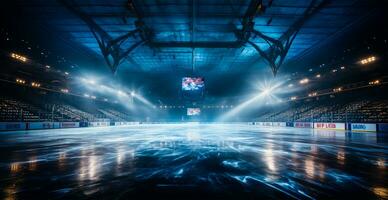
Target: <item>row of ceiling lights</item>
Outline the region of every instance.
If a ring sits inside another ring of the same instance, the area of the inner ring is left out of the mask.
[[[366,58],[360,60],[359,63],[363,65],[369,64],[377,60],[375,56],[370,56]],[[302,78],[304,79],[299,80],[299,84],[304,85],[309,83],[311,79],[307,78]],[[308,97],[313,97],[318,95],[318,93],[317,92],[313,92],[308,94]],[[333,89],[333,92],[338,92],[342,91],[342,88],[340,87]],[[375,80],[369,83],[371,85],[375,84],[379,84],[379,80]],[[321,74],[316,74],[315,77],[317,79],[321,78]],[[290,100],[295,100],[298,98],[295,96],[291,97],[290,96]],[[340,68],[341,70],[345,70],[346,69],[345,66],[341,66]],[[332,72],[334,73],[338,71],[337,69],[333,69]],[[288,87],[292,87],[295,85],[293,84],[289,84]]]
[[[27,63],[29,59],[25,56],[17,53],[12,53],[11,52],[10,57],[17,61],[24,63]],[[70,74],[70,73],[66,71],[62,73],[66,76],[69,76]],[[43,66],[47,69],[51,69],[51,67],[52,66],[48,65]],[[57,72],[61,73],[60,69],[59,71],[58,69]]]
[[[24,63],[28,61],[28,58],[22,55],[15,53],[10,53],[11,57],[16,60]],[[93,95],[91,95],[85,93],[85,94],[79,96],[81,96],[95,100],[97,99],[97,97]],[[59,92],[67,94],[71,91],[67,88],[62,88],[58,90],[60,91]],[[21,84],[25,84],[26,82],[25,80],[18,78],[16,79],[16,83]],[[37,82],[31,82],[31,86],[34,87],[41,87],[41,84]],[[127,94],[119,90],[118,93],[118,95],[122,96],[123,95],[127,95]],[[51,69],[53,68],[49,65],[48,65],[43,66],[47,69]],[[104,98],[103,97],[102,101],[106,102],[110,101],[108,99]],[[68,76],[71,74],[68,72],[64,72],[64,75]],[[131,96],[135,95],[134,92],[132,92],[128,95],[132,95]],[[118,101],[114,101],[114,103],[118,103]]]
[[[376,61],[376,57],[375,56],[371,56],[360,60],[359,63],[363,65],[369,64],[375,61]],[[304,78],[300,80],[299,79],[299,84],[303,85],[309,83],[310,81],[310,79],[308,78]],[[316,74],[314,77],[318,79],[322,77],[322,75],[320,74]],[[339,69],[341,70],[345,70],[346,68],[345,66],[341,66]],[[332,70],[330,70],[334,73],[338,72],[338,69],[334,69]],[[287,86],[291,87],[295,85],[294,84],[290,84]]]
[[[28,58],[22,55],[15,53],[11,53],[11,58],[15,59],[16,60],[24,63],[28,61]],[[17,84],[21,84],[22,85],[26,84],[26,81],[22,79],[18,78],[17,77],[16,82]],[[31,82],[31,86],[36,88],[41,87],[41,84],[37,82]],[[86,98],[95,99],[97,99],[97,97],[92,95],[86,94],[82,95]],[[59,91],[66,94],[69,93],[69,89],[65,88],[61,88]],[[49,65],[45,65],[46,70],[47,69],[51,69],[51,66]],[[64,72],[64,75],[70,75],[70,73],[68,72]],[[106,99],[102,99],[106,102],[109,100],[105,98]],[[121,92],[120,90],[119,92]]]
[[[308,94],[308,97],[313,97],[317,96],[321,94],[325,94],[328,92],[327,91],[320,93],[316,92],[312,92]],[[379,80],[374,80],[369,82],[368,81],[368,85],[377,85],[381,84],[381,81]],[[337,88],[333,88],[332,91],[333,92],[338,93],[336,92],[341,92],[345,89],[342,87],[335,87]],[[290,97],[290,100],[297,100],[298,98],[297,96],[294,96]],[[302,99],[304,98],[303,96]]]
[[[27,49],[31,51],[34,48],[41,52],[39,53],[42,55],[46,58],[49,56],[47,55],[53,54],[48,50],[43,48],[38,45],[34,45],[26,40],[22,39],[21,40],[15,39],[13,39],[9,36],[11,35],[8,31],[4,29],[0,29],[0,34],[2,34],[5,41],[13,41],[22,43],[26,48]],[[67,63],[69,64],[72,69],[78,65],[71,63],[63,57],[57,55],[56,58],[58,63]],[[24,57],[27,59],[23,62],[25,62],[29,59],[27,57],[23,56]]]
[[[20,78],[16,78],[16,80],[15,82],[20,85],[28,85],[26,80]],[[32,81],[29,85],[32,87],[37,88],[41,88],[41,83],[34,81]],[[95,100],[97,99],[97,97],[93,95],[90,95],[86,93],[82,95],[83,97],[88,98]],[[57,91],[66,94],[68,94],[70,92],[69,89],[65,88],[62,88]],[[103,98],[102,101],[106,102],[110,101],[106,98]],[[118,101],[114,101],[113,103],[118,103]]]
[[[16,53],[11,53],[11,57],[16,60],[22,62],[27,62],[27,57],[21,55]]]
[[[19,84],[23,85],[27,83],[24,79],[16,78],[16,81],[14,81],[18,84]],[[33,87],[41,87],[41,84],[37,82],[33,81],[29,84]]]

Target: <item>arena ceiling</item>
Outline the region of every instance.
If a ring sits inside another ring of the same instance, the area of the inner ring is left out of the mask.
[[[241,72],[253,66],[264,67],[272,67],[273,72],[277,72],[279,66],[290,60],[301,57],[321,44],[331,40],[361,21],[373,11],[372,1],[362,0],[254,0],[250,1],[234,0],[112,0],[61,0],[57,1],[35,0],[20,0],[15,2],[25,17],[53,32],[67,42],[76,44],[97,57],[105,60],[113,72],[124,69],[145,72],[173,72],[178,71],[197,72]]]

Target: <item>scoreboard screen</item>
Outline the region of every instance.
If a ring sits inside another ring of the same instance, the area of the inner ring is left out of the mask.
[[[196,91],[203,90],[204,86],[204,81],[203,77],[183,77],[182,80],[182,90],[185,91]]]
[[[190,116],[195,116],[200,115],[201,112],[200,108],[187,108],[187,115]]]

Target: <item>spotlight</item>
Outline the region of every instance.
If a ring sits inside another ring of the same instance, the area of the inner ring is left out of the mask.
[[[262,90],[261,94],[265,96],[271,95],[270,94],[272,90],[272,88],[266,88]]]
[[[92,79],[88,79],[90,80],[86,80],[86,82],[93,85],[96,84],[96,81]]]
[[[275,97],[275,93],[279,93],[280,91],[280,87],[281,87],[283,83],[282,82],[276,83],[272,82],[274,81],[268,81],[270,82],[265,82],[260,84],[258,90],[259,88],[260,93],[259,95],[263,97]],[[293,87],[293,84],[289,84],[288,87]]]
[[[371,56],[366,58],[365,58],[359,61],[362,65],[368,64],[375,61],[376,59],[376,57],[375,56]]]
[[[309,93],[308,96],[311,97],[317,96],[317,92],[311,92],[313,93]]]
[[[380,84],[380,80],[376,80],[369,82],[369,85],[376,85]]]
[[[41,85],[41,84],[36,82],[32,82],[31,85],[33,87],[40,87]]]
[[[27,60],[27,58],[26,57],[15,53],[11,53],[11,57],[16,60],[23,62],[26,62]]]
[[[335,88],[334,87],[333,92],[341,92],[342,91],[342,87],[337,87],[339,88]]]
[[[298,82],[301,84],[306,84],[310,81],[309,80],[308,78],[305,78],[301,80]]]
[[[25,80],[17,78],[16,81],[16,83],[20,84],[24,84],[27,82]]]
[[[238,105],[229,107],[233,108],[217,119],[219,121],[224,121],[229,120],[233,117],[237,117],[241,112],[247,109],[252,109],[253,105],[255,107],[264,105],[269,104],[277,103],[279,102],[279,98],[277,96],[278,94],[283,93],[284,90],[281,88],[284,83],[285,82],[272,80],[273,81],[263,81],[265,82],[259,84],[258,87],[258,94],[256,93]],[[217,108],[220,106],[215,106],[213,107]]]
[[[130,94],[132,95],[130,96],[135,96],[136,95],[134,91],[133,90]]]
[[[82,81],[87,84],[94,85],[96,84],[96,82],[94,78],[89,77],[87,78],[81,78],[81,82]]]
[[[126,93],[120,90],[117,91],[117,92],[119,96],[124,96],[125,94]]]

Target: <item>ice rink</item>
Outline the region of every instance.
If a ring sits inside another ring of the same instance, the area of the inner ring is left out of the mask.
[[[82,199],[86,198],[103,199],[144,199],[151,197],[162,199],[315,199],[370,199],[388,198],[388,173],[387,166],[388,154],[387,135],[372,133],[354,133],[339,131],[287,128],[263,128],[250,125],[232,124],[226,125],[206,124],[177,124],[175,125],[148,125],[117,127],[44,130],[0,133],[0,186],[3,199]]]

